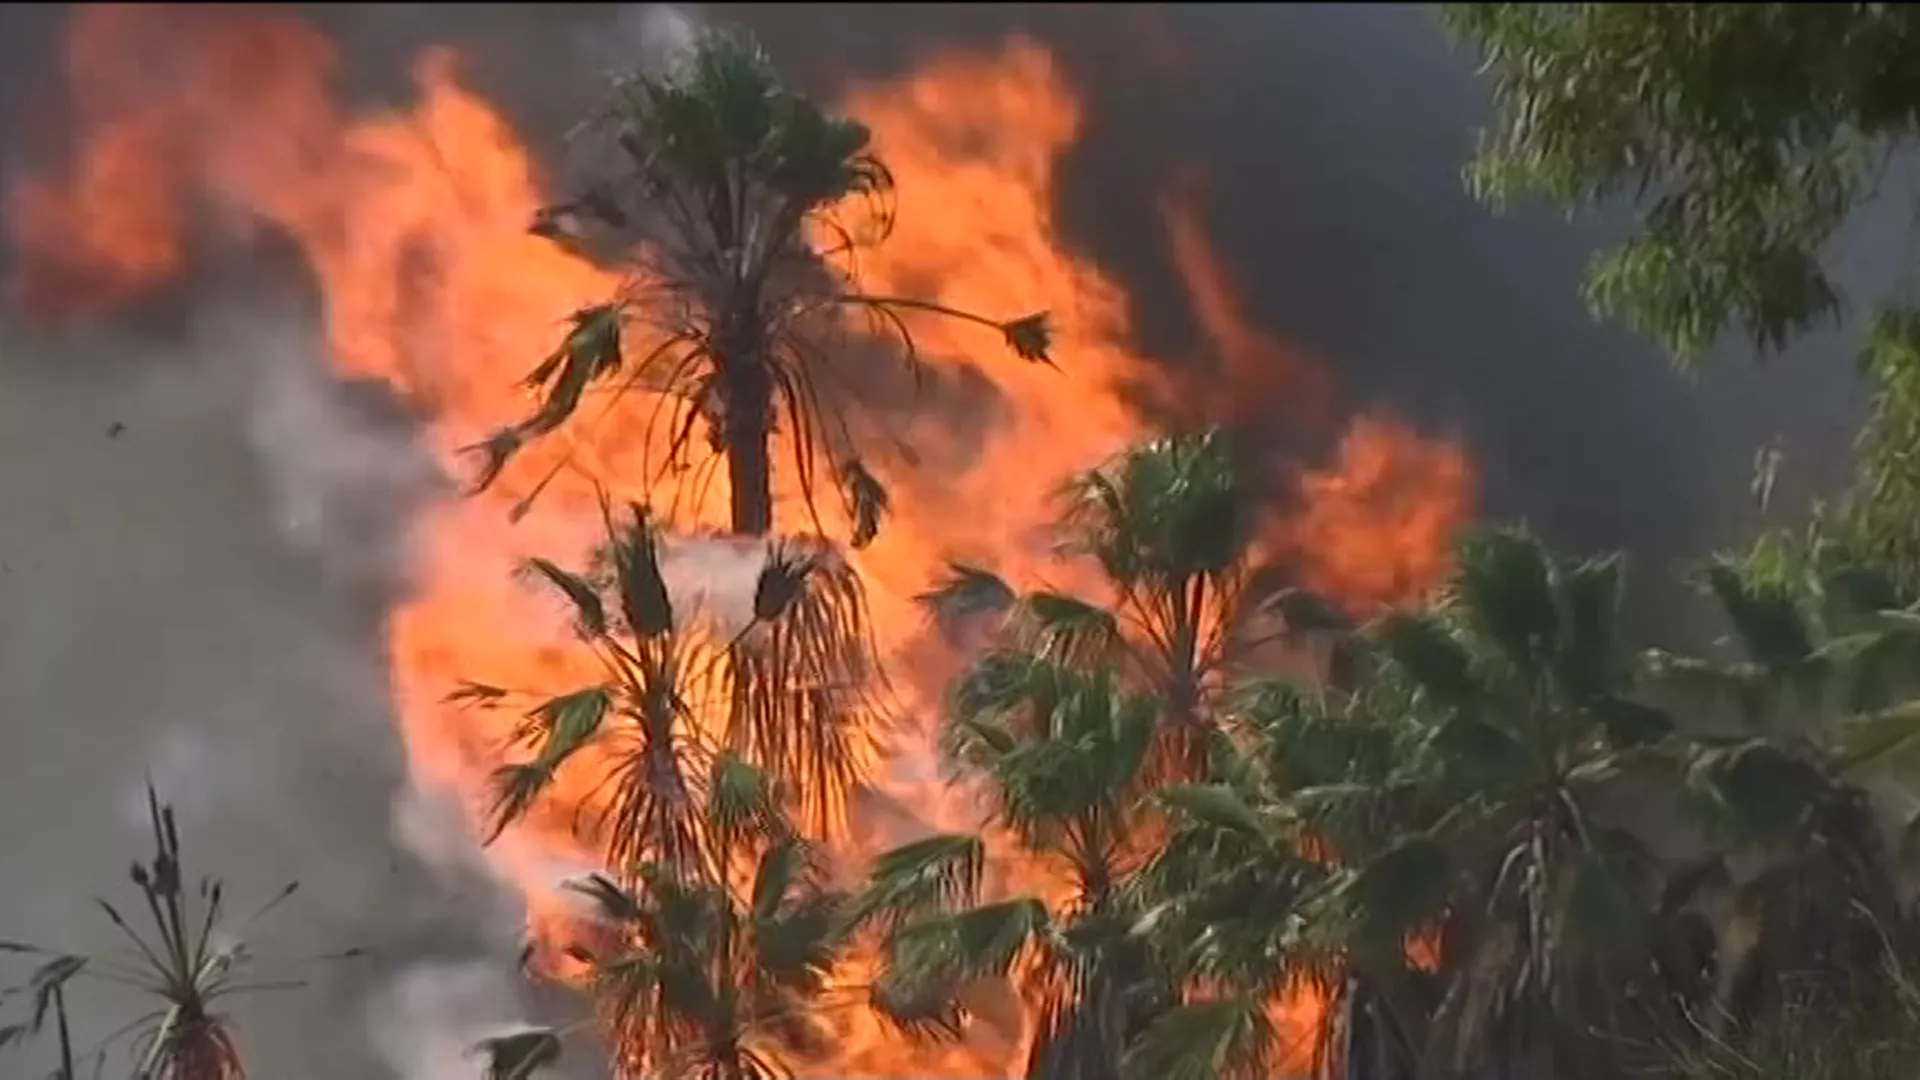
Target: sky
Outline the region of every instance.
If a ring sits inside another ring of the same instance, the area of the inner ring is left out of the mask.
[[[288,956],[366,944],[380,955],[362,964],[294,964],[317,984],[300,1009],[250,1008],[249,1042],[279,1060],[306,1062],[286,1080],[459,1077],[458,1035],[527,1010],[498,960],[512,951],[513,914],[425,806],[395,811],[405,767],[387,712],[378,620],[393,586],[379,571],[396,523],[430,482],[405,421],[365,395],[325,385],[299,285],[220,277],[133,317],[46,337],[0,322],[0,711],[9,738],[0,761],[0,935],[86,946],[105,941],[107,927],[75,897],[119,887],[139,841],[138,790],[149,773],[181,807],[184,826],[244,892],[263,897],[289,876],[307,883],[270,940]],[[1390,404],[1432,430],[1457,433],[1475,454],[1491,516],[1524,519],[1565,548],[1629,552],[1640,623],[1653,635],[1701,635],[1664,575],[1754,523],[1746,488],[1755,447],[1782,438],[1788,455],[1778,502],[1800,503],[1843,475],[1854,393],[1844,337],[1827,335],[1759,369],[1734,347],[1697,383],[1680,379],[1650,345],[1591,320],[1577,298],[1582,263],[1623,219],[1571,223],[1539,208],[1499,220],[1469,200],[1458,181],[1484,107],[1470,57],[1450,47],[1427,10],[1390,5],[975,6],[721,5],[694,13],[751,27],[791,79],[829,96],[847,79],[899,73],[930,53],[1027,34],[1056,51],[1090,110],[1056,210],[1067,236],[1141,297],[1140,334],[1156,354],[1179,355],[1196,339],[1155,215],[1155,201],[1174,176],[1205,170],[1211,235],[1261,326],[1332,367],[1350,399]],[[627,5],[314,5],[308,14],[341,42],[349,91],[370,106],[408,92],[407,61],[425,43],[458,45],[474,81],[542,147],[592,102],[598,73],[643,47],[641,11]],[[18,165],[57,137],[57,4],[0,8],[0,169]],[[1890,257],[1871,222],[1842,254],[1850,272],[1870,278]]]

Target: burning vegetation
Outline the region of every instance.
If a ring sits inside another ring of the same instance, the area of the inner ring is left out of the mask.
[[[236,7],[77,6],[67,40],[72,153],[5,190],[15,303],[51,319],[94,315],[170,288],[235,221],[289,237],[319,288],[333,373],[382,383],[423,417],[432,451],[469,490],[423,508],[411,541],[410,592],[386,613],[394,708],[415,784],[456,796],[474,838],[527,904],[529,975],[579,990],[593,1008],[579,1027],[505,1029],[471,1047],[476,1074],[525,1080],[572,1056],[602,1053],[618,1076],[1151,1078],[1524,1075],[1759,1075],[1740,1045],[1839,1000],[1849,1050],[1875,1080],[1914,1043],[1916,926],[1868,774],[1920,742],[1914,577],[1835,528],[1772,538],[1704,574],[1741,656],[1628,658],[1617,637],[1620,563],[1557,558],[1517,530],[1457,536],[1472,510],[1474,471],[1460,446],[1341,399],[1332,373],[1251,325],[1201,223],[1198,176],[1165,193],[1159,218],[1213,364],[1182,374],[1136,351],[1128,294],[1054,231],[1055,168],[1079,135],[1081,104],[1050,55],[1031,41],[932,57],[898,80],[850,86],[832,110],[784,88],[753,44],[698,30],[658,67],[625,75],[569,142],[566,186],[552,184],[444,49],[421,55],[410,106],[360,116],[336,105],[329,43],[294,18]],[[65,994],[84,974],[121,975],[164,1001],[137,1029],[142,1078],[230,1080],[242,1058],[214,1005],[247,986],[212,883],[193,905],[171,816],[150,799],[157,857],[134,868],[154,929],[107,910],[139,954],[134,965],[41,953],[8,1043],[52,1026],[66,1080],[79,1064]],[[1678,855],[1648,838],[1685,810],[1716,838]],[[1468,25],[1549,42],[1513,4]],[[1598,4],[1580,18],[1661,19],[1667,11]],[[1690,33],[1745,6],[1685,5]],[[1875,424],[1904,422],[1891,381]]]
[[[506,121],[461,81],[456,54],[423,54],[410,107],[356,116],[334,103],[328,42],[291,17],[231,7],[78,6],[67,39],[73,154],[6,190],[16,303],[53,318],[94,314],[169,287],[215,220],[241,218],[292,238],[319,288],[334,373],[381,382],[428,418],[428,440],[467,493],[422,510],[407,595],[386,618],[396,716],[416,783],[457,795],[489,857],[525,895],[533,972],[586,993],[619,1074],[753,1080],[783,1076],[1261,1077],[1423,1053],[1464,1068],[1561,999],[1616,1006],[1573,923],[1587,908],[1638,911],[1620,876],[1625,842],[1590,823],[1588,803],[1672,730],[1665,713],[1630,699],[1611,633],[1620,580],[1613,562],[1562,563],[1513,532],[1455,545],[1474,503],[1474,472],[1462,448],[1376,409],[1343,407],[1331,372],[1251,326],[1198,221],[1195,184],[1167,193],[1161,223],[1215,364],[1186,377],[1136,351],[1126,291],[1060,240],[1052,221],[1057,163],[1079,134],[1081,105],[1048,52],[1029,41],[931,58],[897,81],[850,86],[834,110],[787,90],[751,43],[702,30],[662,69],[629,73],[569,143],[574,190],[550,188]],[[1745,744],[1685,760],[1730,807],[1754,768],[1790,775],[1825,812],[1789,821],[1803,870],[1850,882],[1831,850],[1856,841],[1839,774]],[[238,1071],[225,1031],[180,1002],[152,1046],[202,1039],[157,1078],[217,1080]],[[559,1059],[569,1032],[506,1033],[475,1049],[486,1076],[524,1078]],[[1286,459],[1241,436],[1278,417],[1325,460]],[[1739,621],[1765,585],[1730,568],[1716,586]],[[42,1010],[59,1007],[58,971],[41,979]],[[553,864],[597,869],[555,888]]]

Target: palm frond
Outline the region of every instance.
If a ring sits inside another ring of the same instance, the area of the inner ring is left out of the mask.
[[[1029,897],[976,906],[965,910],[928,917],[903,926],[890,940],[889,967],[883,981],[896,988],[952,986],[971,979],[1006,976],[1022,952],[1031,948],[1052,927],[1052,920],[1043,902]]]
[[[1127,1080],[1255,1080],[1273,1075],[1281,1039],[1261,999],[1246,997],[1235,1000],[1205,1001],[1175,1006],[1158,1016],[1124,1056],[1121,1076]]]
[[[877,857],[869,871],[867,884],[856,905],[856,917],[861,920],[876,919],[896,928],[903,922],[973,903],[978,894],[986,856],[984,840],[973,834],[940,834],[897,847]]]
[[[484,1057],[485,1063],[484,1080],[528,1080],[543,1068],[557,1063],[561,1057],[562,1043],[559,1033],[550,1028],[534,1027],[487,1037],[468,1049],[470,1055]]]
[[[962,619],[981,614],[1002,614],[1012,609],[1018,599],[1018,593],[1001,578],[986,570],[960,563],[949,563],[945,573],[932,587],[916,596],[915,600],[939,618]]]

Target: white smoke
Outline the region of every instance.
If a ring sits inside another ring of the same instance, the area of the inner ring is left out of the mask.
[[[524,1007],[512,987],[503,981],[496,966],[484,963],[424,964],[402,973],[370,1004],[368,1013],[376,1047],[404,1080],[472,1080],[480,1071],[473,1049],[480,1040],[523,1025],[519,1018]]]

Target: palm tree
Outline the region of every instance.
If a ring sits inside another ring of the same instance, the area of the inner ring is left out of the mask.
[[[1251,493],[1221,433],[1158,438],[1131,448],[1103,467],[1078,476],[1064,491],[1064,554],[1091,559],[1100,571],[1107,596],[1092,599],[1044,589],[1023,594],[987,570],[959,564],[921,599],[938,615],[952,618],[986,613],[1000,620],[1001,638],[1008,646],[1071,665],[1112,663],[1131,686],[1162,701],[1164,722],[1149,767],[1155,777],[1197,778],[1203,773],[1215,722],[1211,702],[1254,649],[1275,639],[1254,630],[1259,615],[1274,613],[1276,602],[1294,596],[1279,589],[1274,575],[1256,567]],[[1298,604],[1284,614],[1300,620]]]
[[[1440,821],[1446,809],[1422,767],[1422,751],[1431,729],[1414,715],[1408,686],[1391,665],[1348,642],[1332,677],[1311,689],[1264,679],[1239,689],[1226,712],[1231,736],[1218,750],[1205,782],[1167,788],[1158,795],[1170,818],[1169,834],[1137,883],[1147,915],[1142,925],[1188,987],[1232,988],[1238,1003],[1215,994],[1191,997],[1169,1012],[1133,1049],[1133,1071],[1142,1076],[1197,1075],[1207,1061],[1240,1061],[1260,1076],[1307,1058],[1327,1074],[1387,1079],[1413,1075],[1438,990],[1430,972],[1410,959],[1406,934],[1431,916],[1433,877],[1399,880],[1387,855],[1397,844]],[[1326,1013],[1307,1045],[1271,1024],[1261,1004],[1304,992],[1323,1003]],[[1378,861],[1371,878],[1353,872]],[[1362,918],[1337,919],[1347,905]],[[1366,898],[1345,905],[1348,892]]]
[[[677,607],[661,572],[659,535],[645,508],[635,505],[620,519],[606,509],[607,544],[593,571],[580,575],[538,558],[528,568],[568,600],[580,635],[603,670],[600,681],[534,702],[515,731],[515,739],[530,755],[497,771],[493,836],[532,810],[559,775],[573,764],[599,769],[607,803],[594,825],[619,883],[632,886],[637,867],[652,863],[693,881],[725,879],[702,823],[715,793],[707,787],[714,763],[731,754],[767,772],[812,828],[824,832],[840,820],[846,797],[863,770],[869,733],[862,723],[873,707],[873,665],[861,592],[850,568],[825,547],[794,542],[772,543],[756,583],[749,623],[729,634]],[[519,695],[502,688],[471,682],[455,695],[484,708],[506,708]]]
[[[1613,630],[1620,578],[1615,560],[1562,563],[1521,532],[1492,531],[1466,540],[1450,590],[1427,610],[1390,614],[1368,630],[1367,685],[1317,701],[1269,693],[1250,712],[1249,761],[1225,767],[1228,782],[1167,793],[1178,814],[1172,854],[1212,853],[1198,865],[1159,871],[1176,885],[1176,914],[1220,913],[1235,889],[1260,897],[1275,913],[1265,925],[1244,919],[1188,948],[1189,963],[1219,975],[1258,978],[1254,963],[1300,967],[1365,1013],[1380,1051],[1364,1055],[1356,1022],[1348,1025],[1348,1075],[1449,1076],[1488,1065],[1509,1075],[1613,1075],[1618,1055],[1572,1020],[1614,1030],[1627,1026],[1635,999],[1662,1000],[1652,924],[1658,868],[1632,833],[1604,819],[1596,803],[1672,726],[1661,713],[1629,700]],[[1404,954],[1415,939],[1433,951],[1431,976],[1417,974]],[[1154,1040],[1156,1056],[1178,1061],[1177,1042]]]
[[[712,876],[653,861],[641,862],[626,885],[600,874],[571,886],[593,906],[597,924],[588,943],[573,950],[590,968],[593,990],[616,1046],[616,1062],[623,1075],[672,1075],[724,1080],[772,1080],[789,1075],[786,1062],[821,1050],[820,1011],[835,1006],[827,981],[852,928],[845,896],[826,887],[823,863],[783,816],[780,796],[771,777],[734,753],[721,752],[705,780],[704,834],[711,839]]]
[[[942,745],[964,778],[978,785],[991,809],[986,828],[1006,830],[1030,859],[1061,874],[1065,896],[984,897],[985,836],[947,833],[906,845],[876,859],[859,911],[886,929],[886,964],[873,998],[882,1011],[913,1032],[954,1032],[965,1014],[955,1001],[979,981],[1012,977],[1030,1016],[1038,1017],[1026,1066],[1027,1076],[1080,1080],[1115,1077],[1125,1047],[1167,1002],[1170,988],[1141,941],[1129,932],[1137,916],[1127,887],[1151,840],[1152,820],[1145,812],[1146,775],[1157,711],[1151,699],[1126,691],[1112,668],[1072,668],[1052,658],[1011,650],[986,656],[956,687]]]
[[[1732,660],[1679,657],[1655,650],[1646,657],[1653,684],[1698,730],[1688,772],[1689,787],[1726,846],[1710,877],[1728,897],[1732,917],[1721,927],[1717,992],[1710,1020],[1716,1030],[1798,1008],[1801,1000],[1897,990],[1882,977],[1919,959],[1913,914],[1900,893],[1892,839],[1881,825],[1868,787],[1877,767],[1908,757],[1920,740],[1920,612],[1879,566],[1824,536],[1817,522],[1805,537],[1770,534],[1743,556],[1718,558],[1702,576],[1730,628],[1737,656]],[[1729,858],[1743,858],[1753,869],[1737,874]]]
[[[182,861],[180,840],[172,808],[161,805],[152,787],[147,788],[147,806],[155,844],[152,860],[132,865],[131,876],[141,896],[150,926],[144,933],[110,901],[95,901],[132,948],[124,954],[88,955],[60,952],[14,942],[0,942],[0,952],[38,956],[43,961],[23,987],[7,991],[1,998],[24,993],[32,1000],[29,1020],[0,1028],[0,1046],[40,1031],[48,1019],[55,1021],[61,1063],[56,1080],[74,1080],[77,1057],[95,1057],[102,1069],[115,1046],[129,1039],[137,1080],[244,1080],[246,1072],[229,1020],[218,1011],[222,1003],[240,994],[296,987],[298,983],[253,979],[246,974],[255,957],[242,937],[256,921],[295,893],[298,883],[289,883],[248,919],[230,926],[222,882],[204,878],[191,887]],[[150,998],[156,1006],[107,1037],[91,1055],[77,1055],[67,1019],[68,985],[84,978],[129,987]]]
[[[620,295],[575,313],[571,333],[526,381],[544,395],[536,412],[485,442],[480,486],[490,484],[520,446],[557,428],[577,411],[590,385],[615,379],[616,394],[638,386],[660,395],[648,425],[665,420],[672,448],[660,469],[683,469],[703,428],[712,454],[726,460],[733,531],[758,537],[772,530],[773,435],[784,415],[794,474],[810,512],[821,462],[833,468],[853,522],[855,547],[870,541],[886,509],[886,493],[862,461],[846,418],[863,381],[858,373],[836,370],[833,356],[847,345],[849,316],[865,315],[868,335],[895,339],[910,367],[917,362],[909,319],[929,314],[978,324],[995,332],[1023,359],[1048,363],[1049,327],[1044,313],[1002,322],[921,299],[870,295],[859,290],[852,266],[858,251],[883,240],[892,225],[892,176],[870,147],[868,130],[852,120],[829,117],[809,100],[782,87],[761,52],[738,38],[706,31],[669,74],[635,74],[618,82],[610,104],[575,133],[594,137],[616,161],[603,181],[539,216],[534,231],[572,244],[600,239],[616,246],[629,268]],[[644,334],[644,356],[623,354],[623,335]]]

